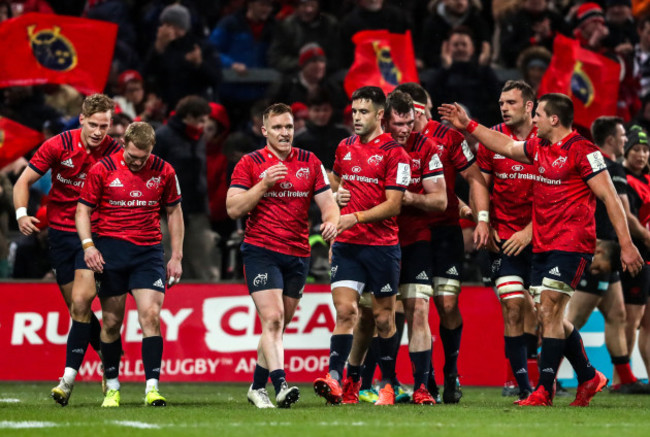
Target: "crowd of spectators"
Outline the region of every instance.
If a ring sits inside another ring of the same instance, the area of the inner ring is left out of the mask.
[[[225,213],[225,196],[231,171],[241,156],[266,144],[261,132],[261,113],[268,104],[280,101],[291,105],[296,118],[295,146],[314,151],[328,169],[332,168],[336,144],[350,133],[348,100],[341,82],[354,60],[353,34],[363,30],[385,29],[399,34],[411,30],[421,80],[435,104],[458,100],[480,122],[493,125],[501,120],[497,101],[504,78],[522,77],[536,89],[551,60],[554,38],[558,33],[578,39],[583,47],[617,60],[622,67],[618,115],[645,128],[650,128],[650,18],[650,1],[634,0],[569,1],[565,0],[172,0],[34,0],[14,1],[0,0],[0,22],[28,11],[65,14],[113,22],[120,26],[106,92],[117,104],[110,134],[119,140],[130,121],[146,121],[156,128],[157,144],[154,152],[175,166],[183,191],[185,220],[192,238],[186,238],[187,278],[210,281],[237,277],[238,249],[243,223],[231,221]],[[82,95],[68,85],[5,87],[0,94],[0,115],[44,133],[46,138],[77,126]],[[20,261],[43,249],[43,235],[29,240],[11,237],[15,226],[10,188],[28,161],[29,155],[0,170],[0,277],[44,277],[42,266],[22,267]],[[32,187],[30,214],[34,215],[47,199],[47,181]]]

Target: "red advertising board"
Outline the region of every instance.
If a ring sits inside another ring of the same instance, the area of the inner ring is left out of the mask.
[[[161,315],[161,325],[164,342],[162,377],[163,381],[194,382],[251,382],[261,328],[253,304],[243,284],[180,284],[168,291]],[[0,362],[0,380],[55,380],[61,376],[65,363],[65,346],[70,319],[57,287],[49,283],[1,283],[0,291],[3,304],[0,308],[0,349],[5,357]],[[460,299],[464,323],[459,365],[462,385],[500,386],[504,379],[504,352],[501,310],[492,290],[484,287],[464,287]],[[290,380],[296,382],[310,382],[327,371],[330,335],[335,323],[335,314],[328,285],[310,285],[307,289],[294,317],[284,336],[286,369]],[[141,334],[133,299],[128,298],[122,338],[125,354],[121,363],[120,380],[125,381],[142,381],[144,377],[141,355]],[[96,353],[90,347],[77,379],[91,381],[100,380],[100,363]],[[439,380],[442,374],[443,355],[438,336],[438,317],[432,309],[430,318],[434,339],[434,364]],[[407,347],[404,341],[398,359],[398,377],[405,383],[413,383]],[[100,316],[98,301],[93,307]]]

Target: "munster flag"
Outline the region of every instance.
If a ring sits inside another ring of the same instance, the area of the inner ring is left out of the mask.
[[[47,83],[68,84],[85,94],[90,94],[103,91],[111,65],[118,25],[106,22],[52,14],[29,13],[0,23],[0,40],[6,50],[0,60],[0,87],[33,85]]]
[[[383,89],[386,94],[392,91],[398,84],[406,82],[419,82],[410,30],[403,34],[394,34],[384,30],[371,30],[357,32],[352,39],[356,46],[355,59],[344,80],[344,87],[349,98],[357,88],[364,86],[377,86]]]
[[[617,103],[619,88],[620,65],[615,61],[579,46],[579,42],[561,35],[557,35],[554,41],[554,53],[550,64],[539,86],[538,96],[553,92],[566,94],[572,99],[574,106],[574,119],[575,123],[589,129],[593,120],[600,116],[607,115],[613,116],[617,114]]]
[[[4,167],[23,155],[42,142],[44,138],[42,134],[23,125],[4,117],[0,117],[0,168]]]

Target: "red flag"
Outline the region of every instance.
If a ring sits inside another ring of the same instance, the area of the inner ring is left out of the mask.
[[[589,129],[592,123],[598,116],[609,115],[613,116],[617,114],[617,102],[619,90],[620,64],[604,56],[580,47],[579,42],[561,35],[557,35],[554,41],[554,53],[550,64],[539,86],[538,96],[553,92],[566,94],[572,99],[574,106],[574,122]]]
[[[0,41],[7,50],[4,56],[0,57],[0,87],[33,85],[47,83],[68,84],[85,94],[90,94],[103,91],[111,65],[117,32],[117,25],[106,22],[52,14],[29,13],[0,23]]]
[[[344,87],[349,97],[358,88],[364,86],[377,86],[383,89],[386,94],[392,91],[398,84],[406,82],[419,82],[410,30],[403,34],[392,34],[385,30],[372,30],[370,31],[362,31],[355,34],[352,39],[356,46],[355,59],[344,80]]]
[[[44,138],[42,133],[31,129],[23,125],[4,117],[0,117],[0,168],[4,167],[23,155],[42,142]]]

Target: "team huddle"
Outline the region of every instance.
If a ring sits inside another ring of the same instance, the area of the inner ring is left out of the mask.
[[[314,153],[293,147],[294,122],[291,108],[279,102],[264,111],[262,131],[268,145],[243,157],[235,167],[225,203],[230,218],[248,217],[241,251],[247,285],[263,326],[248,401],[259,408],[288,408],[300,399],[300,389],[287,383],[282,336],[302,297],[310,262],[308,210],[313,201],[321,211],[321,237],[331,243],[331,290],[337,321],[331,337],[328,374],[314,380],[314,391],[330,404],[354,404],[364,400],[379,405],[394,405],[405,394],[394,369],[406,320],[414,382],[412,400],[414,404],[458,403],[462,396],[457,367],[463,324],[458,304],[464,255],[461,218],[474,220],[473,242],[477,249],[489,249],[492,280],[503,311],[505,349],[518,389],[519,406],[552,406],[559,363],[565,356],[576,372],[579,384],[573,406],[586,406],[609,380],[588,361],[578,329],[565,316],[565,309],[584,277],[588,277],[596,243],[596,202],[598,198],[620,249],[620,269],[634,277],[645,264],[630,236],[625,212],[609,175],[609,160],[596,146],[573,130],[573,105],[563,94],[546,94],[537,101],[531,88],[524,81],[507,81],[498,100],[504,122],[490,129],[472,121],[458,104],[443,104],[437,109],[445,125],[431,119],[431,101],[418,83],[401,84],[387,96],[379,87],[359,87],[351,96],[354,135],[339,142],[332,171],[326,170]],[[122,351],[120,333],[128,291],[134,296],[143,333],[142,354],[146,378],[145,405],[166,406],[158,386],[163,347],[159,318],[166,288],[180,281],[184,229],[180,190],[173,167],[152,153],[156,137],[147,123],[132,123],[126,131],[124,149],[107,135],[114,103],[104,95],[92,95],[85,100],[80,118],[81,128],[49,139],[38,151],[13,189],[18,226],[25,235],[36,231],[37,218],[27,215],[28,187],[51,169],[53,185],[49,209],[51,257],[58,282],[72,318],[63,377],[50,394],[59,405],[67,405],[82,361],[89,344],[100,354],[104,368],[104,407],[118,407],[120,402],[119,364]],[[444,386],[441,394],[434,378],[431,329],[428,321],[431,299],[440,317],[440,337],[444,352]],[[159,214],[164,205],[171,241],[171,258],[165,267]],[[535,387],[530,382],[527,358],[538,350],[538,329],[541,333],[540,375]],[[454,188],[459,173],[470,186],[469,206],[458,200]],[[627,350],[620,354],[617,370],[625,384],[629,361]],[[90,309],[94,296],[99,296],[104,320],[101,325]],[[480,141],[476,158],[464,135]],[[382,374],[378,388],[371,386],[377,364]],[[266,390],[269,377],[275,389],[275,405]]]

